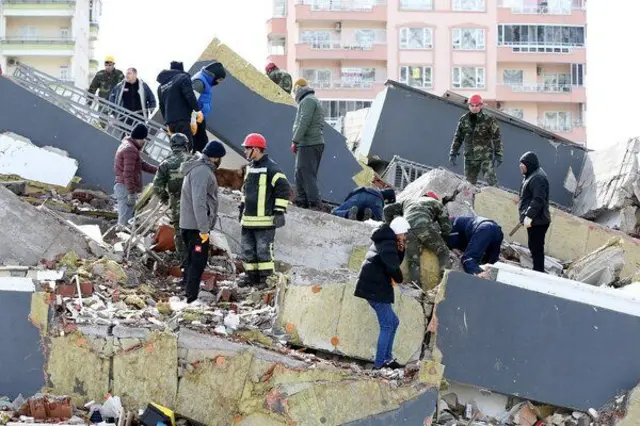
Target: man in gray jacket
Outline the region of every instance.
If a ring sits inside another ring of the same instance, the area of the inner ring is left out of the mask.
[[[309,87],[304,79],[298,79],[294,86],[295,97],[298,107],[294,123],[291,149],[296,156],[295,168],[296,197],[295,202],[297,206],[314,210],[323,210],[317,180],[318,171],[324,149],[324,139],[323,135],[324,115],[322,106],[313,89]]]
[[[209,141],[201,153],[197,155],[191,160],[184,162],[180,169],[184,176],[180,200],[180,230],[187,252],[187,257],[183,280],[185,284],[187,304],[197,300],[202,275],[207,264],[209,251],[209,232],[214,228],[218,215],[218,186],[215,173],[226,153],[224,146],[219,141]]]

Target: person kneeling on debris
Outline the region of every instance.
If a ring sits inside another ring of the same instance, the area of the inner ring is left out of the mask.
[[[245,273],[243,280],[239,283],[239,287],[255,287],[259,289],[267,288],[267,278],[274,273],[275,267],[273,254],[274,250],[275,229],[285,226],[285,214],[289,203],[290,185],[286,177],[275,162],[269,158],[265,151],[267,147],[266,139],[260,134],[252,133],[247,135],[243,143],[246,158],[250,163],[247,168],[243,191],[242,201],[239,207],[239,219],[242,226],[241,241]]]
[[[385,223],[390,223],[397,216],[404,216],[411,226],[407,246],[408,264],[411,281],[421,285],[420,262],[421,253],[423,249],[429,250],[435,253],[438,258],[441,276],[445,269],[451,268],[450,254],[446,241],[451,231],[451,225],[446,208],[438,199],[436,194],[430,191],[417,199],[409,199],[389,205],[384,208]]]
[[[134,215],[134,207],[139,194],[142,190],[142,171],[149,173],[156,173],[158,168],[144,161],[141,156],[141,152],[144,146],[146,137],[148,136],[148,130],[146,126],[142,124],[138,124],[132,131],[130,136],[125,138],[117,149],[114,160],[114,169],[116,182],[114,188],[114,195],[117,201],[118,217],[118,225],[126,226],[128,222]]]
[[[500,251],[503,238],[503,233],[501,227],[494,221],[484,217],[461,217],[451,217],[452,230],[447,241],[448,247],[453,250],[455,249],[463,251],[462,259],[462,263],[465,273],[477,275],[484,273],[480,265],[485,264],[495,264],[499,259]]]
[[[371,219],[378,221],[383,220],[383,209],[386,203],[396,203],[395,192],[393,189],[385,189],[381,190],[375,187],[359,187],[352,191],[346,198],[344,203],[332,211],[333,215],[351,220],[364,221]]]
[[[163,161],[159,166],[153,182],[153,190],[163,204],[168,204],[170,207],[172,222],[175,232],[174,240],[176,251],[181,260],[181,269],[185,270],[187,258],[187,253],[179,227],[180,221],[180,202],[183,178],[180,168],[182,164],[192,158],[188,152],[189,140],[186,135],[179,133],[174,133],[170,139],[170,146],[173,153]]]
[[[380,330],[378,339],[375,362],[375,368],[399,368],[400,366],[393,358],[392,352],[395,335],[400,321],[391,306],[395,302],[393,283],[403,283],[403,276],[400,267],[404,258],[405,247],[410,226],[406,219],[402,217],[397,217],[389,224],[384,224],[373,231],[371,238],[373,242],[367,253],[358,278],[354,295],[367,301],[374,310],[377,316]]]
[[[226,153],[224,146],[219,141],[210,141],[204,148],[202,153],[198,154],[192,159],[185,162],[180,169],[184,177],[181,190],[180,205],[180,220],[179,224],[183,240],[186,246],[187,254],[186,265],[183,278],[186,288],[187,304],[197,300],[202,275],[208,262],[209,246],[209,233],[215,226],[218,216],[218,186],[215,173]]]

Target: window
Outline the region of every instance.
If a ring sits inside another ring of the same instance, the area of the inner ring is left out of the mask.
[[[505,69],[507,70],[503,70],[503,84],[508,85],[523,85],[523,70]]]
[[[457,11],[468,11],[485,12],[485,0],[452,0],[452,10]]]
[[[475,88],[485,88],[485,68],[481,67],[453,67],[452,74],[452,84],[454,88],[468,89]]]
[[[432,77],[433,79],[433,71],[431,66],[400,66],[400,82],[401,82],[410,86],[426,89],[432,88],[433,84]]]
[[[310,5],[312,10],[316,11],[319,10],[346,11],[364,11],[371,10],[375,4],[375,0],[352,0],[348,2],[341,0],[303,0],[298,2],[302,4]]]
[[[330,88],[332,79],[332,71],[329,69],[303,69],[302,74],[303,78],[309,82],[311,86],[319,89],[326,88]]]
[[[35,26],[21,26],[19,29],[19,33],[21,37],[26,38],[36,38],[37,36],[37,30]]]
[[[320,100],[324,112],[326,121],[331,122],[345,116],[347,112],[355,111],[361,109],[370,107],[372,102],[370,101],[339,100]]]
[[[371,87],[375,81],[375,68],[368,67],[366,68],[341,68],[341,86],[345,88],[362,88]]]
[[[400,0],[400,9],[419,10],[433,10],[433,0]]]
[[[355,37],[357,46],[368,48],[372,48],[371,47],[376,39],[376,34],[374,30],[366,29],[360,29],[355,32]]]
[[[524,113],[523,109],[519,108],[507,108],[502,110],[504,113],[521,120],[524,120]]]
[[[567,132],[572,130],[571,116],[571,112],[560,111],[562,112],[544,112],[544,118],[543,127],[549,130],[559,132]]]
[[[301,41],[304,43],[311,44],[312,49],[328,49],[332,48],[332,33],[329,31],[303,31],[301,35]]]
[[[571,84],[575,86],[584,86],[584,80],[586,73],[586,64],[571,64]]]
[[[286,44],[285,39],[272,39],[274,40],[270,40],[268,48],[269,48],[269,55],[285,55],[286,53]]]
[[[273,17],[275,18],[279,18],[286,17],[286,0],[273,0]]]
[[[544,91],[549,92],[566,92],[570,91],[570,74],[562,73],[551,73],[544,75]]]
[[[66,81],[70,80],[69,70],[69,66],[63,65],[65,66],[60,66],[59,72],[60,80]]]
[[[432,35],[433,33],[431,28],[400,28],[400,49],[433,49],[433,44]]]
[[[585,47],[585,34],[584,27],[572,26],[538,25],[498,25],[498,45],[507,46],[526,46],[530,48],[526,49],[520,48],[513,51],[550,52],[554,52],[565,53],[569,51],[569,47]],[[548,46],[556,49],[545,49]]]
[[[70,36],[69,28],[60,28],[60,38],[63,39],[68,39]]]
[[[452,32],[452,39],[453,49],[462,50],[485,50],[485,29],[479,29],[454,28]]]

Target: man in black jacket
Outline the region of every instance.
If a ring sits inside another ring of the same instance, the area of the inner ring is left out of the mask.
[[[380,331],[376,351],[375,368],[399,368],[400,366],[393,358],[392,354],[393,344],[399,321],[391,306],[395,300],[393,286],[393,282],[400,283],[404,280],[400,267],[403,261],[407,236],[410,226],[406,219],[400,216],[395,218],[389,225],[385,224],[374,230],[371,237],[373,243],[368,250],[359,275],[354,295],[367,300],[376,313],[378,319]]]
[[[530,151],[525,153],[520,159],[520,169],[524,177],[521,185],[519,205],[519,218],[520,222],[527,229],[528,237],[528,244],[533,260],[533,270],[541,272],[545,272],[544,267],[545,256],[544,251],[545,237],[551,222],[549,203],[549,184],[547,176],[545,172],[540,166],[536,154]]]
[[[160,84],[158,88],[158,104],[166,125],[172,134],[179,133],[185,134],[189,139],[190,145],[189,150],[194,146],[193,133],[196,131],[191,129],[191,116],[195,110],[198,114],[199,120],[203,117],[192,85],[191,75],[183,71],[182,64],[175,61],[171,63],[171,69],[161,71],[157,78],[157,82]]]

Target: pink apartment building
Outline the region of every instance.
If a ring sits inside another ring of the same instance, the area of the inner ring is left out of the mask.
[[[579,143],[586,143],[585,117],[586,111],[586,0],[274,0],[273,17],[267,22],[269,60],[291,73],[293,78],[304,77],[314,86],[325,107],[327,121],[333,124],[350,111],[369,106],[388,78],[439,95],[449,90],[468,96],[478,92],[492,106]]]

